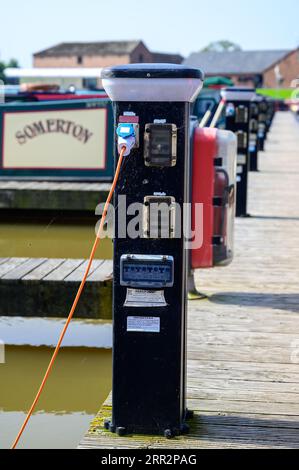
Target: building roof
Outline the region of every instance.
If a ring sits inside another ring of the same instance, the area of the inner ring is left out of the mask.
[[[130,54],[143,41],[137,40],[132,41],[118,41],[96,42],[72,42],[62,43],[38,52],[34,54],[34,57],[52,57],[90,55],[121,55]]]
[[[192,53],[183,63],[187,65],[201,68],[205,74],[210,75],[258,74],[262,74],[266,70],[280,61],[293,51],[291,50],[270,50],[248,51],[239,51],[221,52],[211,51]]]
[[[82,68],[78,67],[74,68],[71,67],[65,68],[58,67],[52,68],[49,67],[45,68],[34,67],[36,68],[6,68],[4,71],[5,76],[8,78],[100,78],[102,68]]]
[[[155,63],[169,63],[180,64],[183,62],[184,58],[184,57],[179,54],[166,53],[156,52],[151,52],[153,61]]]

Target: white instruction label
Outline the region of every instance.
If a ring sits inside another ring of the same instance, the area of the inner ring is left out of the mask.
[[[131,317],[127,317],[127,331],[130,332],[139,332],[156,333],[160,333],[160,318],[158,317],[143,317],[129,316]]]
[[[162,290],[154,290],[136,289],[128,288],[125,302],[123,306],[138,307],[163,307],[167,305],[165,300],[164,291]]]

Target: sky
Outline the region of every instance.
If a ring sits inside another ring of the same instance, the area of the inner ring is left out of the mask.
[[[33,53],[61,42],[76,41],[100,41],[142,39],[150,50],[157,51],[179,53],[185,56],[201,49],[212,41],[226,39],[238,43],[244,50],[265,49],[290,49],[299,46],[299,0],[204,0],[80,0],[50,0],[44,2],[40,0],[15,0],[11,3],[6,0],[0,0],[0,59],[5,61],[15,57],[23,67],[31,67]]]

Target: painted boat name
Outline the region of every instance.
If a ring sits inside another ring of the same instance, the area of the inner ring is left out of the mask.
[[[15,136],[19,144],[22,145],[35,138],[45,134],[52,133],[60,133],[71,136],[84,144],[85,144],[89,141],[93,134],[89,129],[85,128],[81,125],[74,122],[62,119],[48,119],[44,121],[41,120],[27,125],[20,131],[16,132]]]

